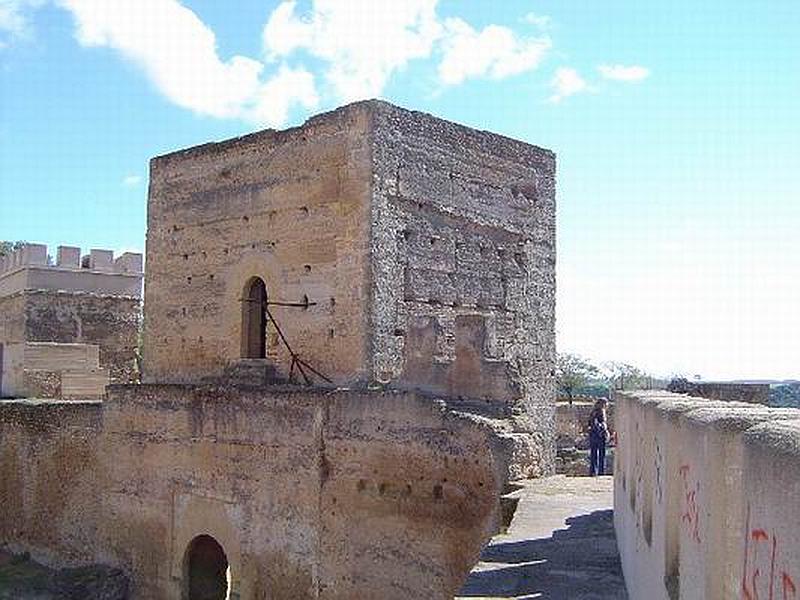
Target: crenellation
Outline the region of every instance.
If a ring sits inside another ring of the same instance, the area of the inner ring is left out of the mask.
[[[63,268],[77,269],[81,268],[81,251],[79,247],[65,246],[58,246],[56,258],[56,266]]]
[[[82,256],[80,247],[61,245],[57,247],[55,262],[52,264],[46,244],[27,243],[0,258],[0,278],[5,273],[28,267],[44,268],[54,270],[87,270],[107,273],[126,274],[142,276],[143,272],[143,257],[142,253],[125,252],[115,260],[113,251],[104,249],[91,249],[89,254]]]

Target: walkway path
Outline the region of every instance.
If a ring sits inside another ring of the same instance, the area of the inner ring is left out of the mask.
[[[523,487],[513,495],[519,496],[519,504],[507,533],[496,535],[482,554],[480,563],[474,568],[457,599],[470,600],[484,599],[551,600],[627,600],[612,521],[613,480],[610,476],[597,478],[557,476],[543,479],[522,482]]]

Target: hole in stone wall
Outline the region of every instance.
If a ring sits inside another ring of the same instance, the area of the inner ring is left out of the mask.
[[[209,274],[209,280],[212,280],[213,281],[215,276],[213,275],[215,274]]]
[[[332,339],[335,337],[335,333],[334,329],[331,328],[329,331],[329,338]]]
[[[185,261],[188,260],[188,254],[183,254],[183,258]]]
[[[434,486],[433,491],[433,495],[434,499],[439,500],[443,499],[443,490],[442,485],[438,484]]]
[[[304,269],[306,273],[310,273],[312,270],[312,269],[311,265],[306,264],[305,266],[304,264]]]
[[[303,215],[307,215],[309,214],[309,210],[308,207],[304,206],[303,205],[300,209],[300,211]]]
[[[186,551],[184,561],[186,597],[190,600],[228,600],[230,592],[230,568],[227,557],[223,548],[213,537],[204,534],[196,537],[191,541]]]
[[[303,308],[304,310],[308,310],[309,306],[309,299],[307,295],[305,293],[303,296]]]
[[[187,283],[190,284],[191,284],[192,280],[192,277],[191,276],[187,276]]]
[[[242,219],[245,223],[249,222],[249,217],[246,215],[242,217]]]
[[[330,306],[333,307],[336,305],[336,299],[333,297],[331,297],[330,300]]]

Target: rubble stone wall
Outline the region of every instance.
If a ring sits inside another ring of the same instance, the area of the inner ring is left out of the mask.
[[[108,296],[84,293],[41,291],[33,291],[25,293],[25,339],[30,342],[50,342],[92,344],[99,346],[100,367],[109,370],[111,383],[127,383],[136,381],[138,376],[136,359],[139,337],[140,309],[140,298],[128,296]]]
[[[0,343],[8,346],[23,342],[50,342],[68,344],[90,344],[100,346],[100,366],[109,371],[112,383],[127,383],[137,381],[138,370],[136,361],[141,307],[139,298],[132,296],[112,296],[89,293],[46,290],[29,290],[0,298]]]
[[[179,597],[185,581],[183,558],[190,541],[199,534],[211,535],[223,546],[231,567],[233,598],[282,600],[376,598],[394,599],[423,598],[450,600],[498,523],[498,502],[506,466],[491,432],[475,421],[447,411],[443,405],[407,392],[380,393],[282,388],[272,391],[154,385],[112,387],[104,404],[0,402],[0,537],[15,551],[26,551],[52,565],[105,563],[130,574],[134,599]]]
[[[420,388],[452,398],[477,399],[515,416],[541,461],[529,474],[550,472],[554,464],[555,252],[555,157],[552,152],[522,142],[378,102],[374,107],[371,265],[372,263],[371,352],[373,378],[396,385]]]

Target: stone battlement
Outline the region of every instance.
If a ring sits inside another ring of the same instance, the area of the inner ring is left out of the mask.
[[[115,259],[113,251],[104,249],[90,249],[88,254],[82,256],[80,247],[69,246],[58,246],[55,256],[55,263],[51,264],[48,259],[48,247],[43,244],[29,243],[5,256],[0,256],[0,276],[27,267],[43,267],[55,269],[68,269],[77,270],[86,269],[112,273],[141,275],[143,271],[143,256],[139,253],[126,252]]]
[[[29,243],[5,256],[0,257],[0,298],[25,290],[51,290],[73,292],[95,293],[105,295],[141,297],[141,284],[143,276],[143,256],[139,253],[126,252],[115,258],[113,250],[91,249],[88,254],[82,256],[80,247],[57,246],[54,262],[49,259],[47,245]]]

